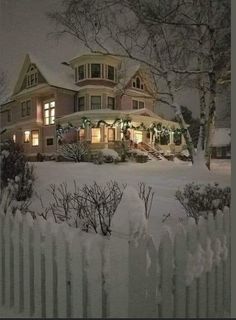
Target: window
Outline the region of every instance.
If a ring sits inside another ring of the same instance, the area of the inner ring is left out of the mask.
[[[11,110],[7,110],[7,122],[11,122],[12,118]]]
[[[133,105],[133,109],[141,109],[145,107],[143,106],[145,106],[143,101],[133,100],[132,101]]]
[[[132,84],[135,89],[136,86],[136,82],[134,80]]]
[[[39,131],[37,130],[32,130],[31,135],[32,133],[32,139],[31,137],[32,141],[32,146],[39,146]]]
[[[101,76],[101,68],[100,64],[91,64],[91,78],[100,78]]]
[[[91,96],[91,110],[97,109],[101,109],[101,96]]]
[[[79,136],[78,134],[79,141],[81,141],[85,140],[85,129],[80,129],[79,132]]]
[[[114,110],[115,108],[115,98],[113,97],[108,97],[108,108]]]
[[[16,142],[16,134],[13,134],[12,138],[14,142],[15,144]]]
[[[31,100],[26,100],[28,101],[23,101],[21,104],[21,115],[22,117],[29,116],[31,112]]]
[[[44,124],[47,125],[54,124],[55,122],[55,101],[50,101],[52,102],[48,102],[44,103]]]
[[[138,76],[136,79],[136,87],[139,88],[140,88],[140,78]]]
[[[173,141],[175,145],[181,145],[182,141],[182,134],[174,133],[173,136]]]
[[[31,67],[27,74],[26,79],[27,83],[26,84],[27,87],[31,87],[37,85],[38,83],[38,71],[36,67],[32,66]]]
[[[141,77],[136,77],[136,79],[133,79],[132,81],[132,85],[135,89],[136,88],[143,90],[144,88],[144,86],[140,78]]]
[[[81,80],[85,78],[85,67],[86,66],[82,65],[78,67],[78,80]]]
[[[30,131],[25,131],[24,134],[24,143],[29,143],[30,141]]]
[[[92,141],[90,142],[95,143],[99,143],[101,138],[100,129],[101,128],[93,128],[91,129],[92,131]]]
[[[160,144],[163,145],[168,145],[170,141],[170,137],[169,134],[167,135],[160,135]]]
[[[78,100],[78,111],[84,111],[85,109],[85,98],[83,97],[79,97]]]
[[[46,141],[46,145],[49,146],[53,145],[54,143],[54,139],[52,138],[47,138]]]
[[[108,142],[116,140],[115,139],[115,129],[113,128],[108,128]]]
[[[113,66],[108,65],[108,79],[110,80],[114,80],[115,76],[115,70]]]

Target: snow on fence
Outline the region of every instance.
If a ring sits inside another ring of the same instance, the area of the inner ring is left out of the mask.
[[[198,226],[190,219],[188,225],[179,223],[175,234],[170,233],[169,228],[164,228],[159,247],[157,250],[149,233],[132,234],[132,238],[128,233],[116,231],[109,239],[96,235],[87,234],[66,226],[44,223],[42,219],[32,220],[30,215],[22,216],[19,211],[13,216],[10,211],[5,215],[0,215],[0,314],[7,315],[7,309],[16,316],[33,317],[105,317],[156,317],[221,317],[230,310],[230,256],[229,209],[225,207],[224,212],[218,211],[215,219],[211,213],[208,220],[200,219]]]

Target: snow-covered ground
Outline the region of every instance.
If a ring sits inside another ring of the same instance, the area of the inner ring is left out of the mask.
[[[47,204],[50,198],[50,194],[48,191],[50,184],[59,184],[65,181],[68,185],[68,189],[73,190],[73,180],[76,180],[78,184],[90,184],[95,181],[102,184],[111,180],[115,180],[120,183],[129,185],[138,189],[138,182],[144,182],[152,187],[155,193],[152,210],[149,223],[149,229],[155,240],[158,241],[163,215],[170,213],[174,217],[179,217],[185,215],[183,209],[180,204],[175,198],[175,192],[189,182],[210,183],[218,182],[222,186],[230,186],[231,166],[230,160],[212,160],[212,171],[205,170],[201,171],[187,162],[178,161],[174,162],[153,160],[147,163],[125,163],[96,165],[92,163],[48,162],[34,163],[36,176],[35,187],[36,192],[40,194],[45,204]],[[32,209],[37,209],[40,201],[34,196],[32,200]]]

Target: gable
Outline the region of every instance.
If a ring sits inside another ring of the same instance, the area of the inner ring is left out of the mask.
[[[28,88],[35,86],[39,84],[45,83],[47,82],[45,78],[44,78],[42,74],[34,63],[31,63],[28,68],[23,79],[23,81],[20,90],[21,91]]]
[[[141,68],[135,72],[128,82],[126,86],[126,89],[131,89],[141,93],[150,94],[148,95],[153,96],[153,91],[151,79],[149,79],[150,77],[145,73],[147,72],[143,72]]]

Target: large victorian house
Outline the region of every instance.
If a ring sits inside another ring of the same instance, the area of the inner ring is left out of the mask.
[[[68,62],[64,62],[57,65],[47,66],[31,55],[27,54],[10,99],[1,106],[1,126],[4,131],[3,137],[11,138],[16,142],[23,144],[24,150],[28,157],[34,157],[38,153],[49,155],[56,153],[58,146],[57,127],[63,128],[69,124],[77,128],[77,140],[87,140],[93,150],[106,147],[115,149],[116,143],[125,139],[132,141],[135,145],[156,146],[164,152],[171,150],[176,152],[181,151],[184,144],[184,140],[181,134],[177,123],[163,119],[154,112],[154,107],[156,94],[152,84],[151,78],[148,73],[142,66],[136,65],[122,67],[122,60],[115,57],[95,54],[86,54],[75,58]]]

